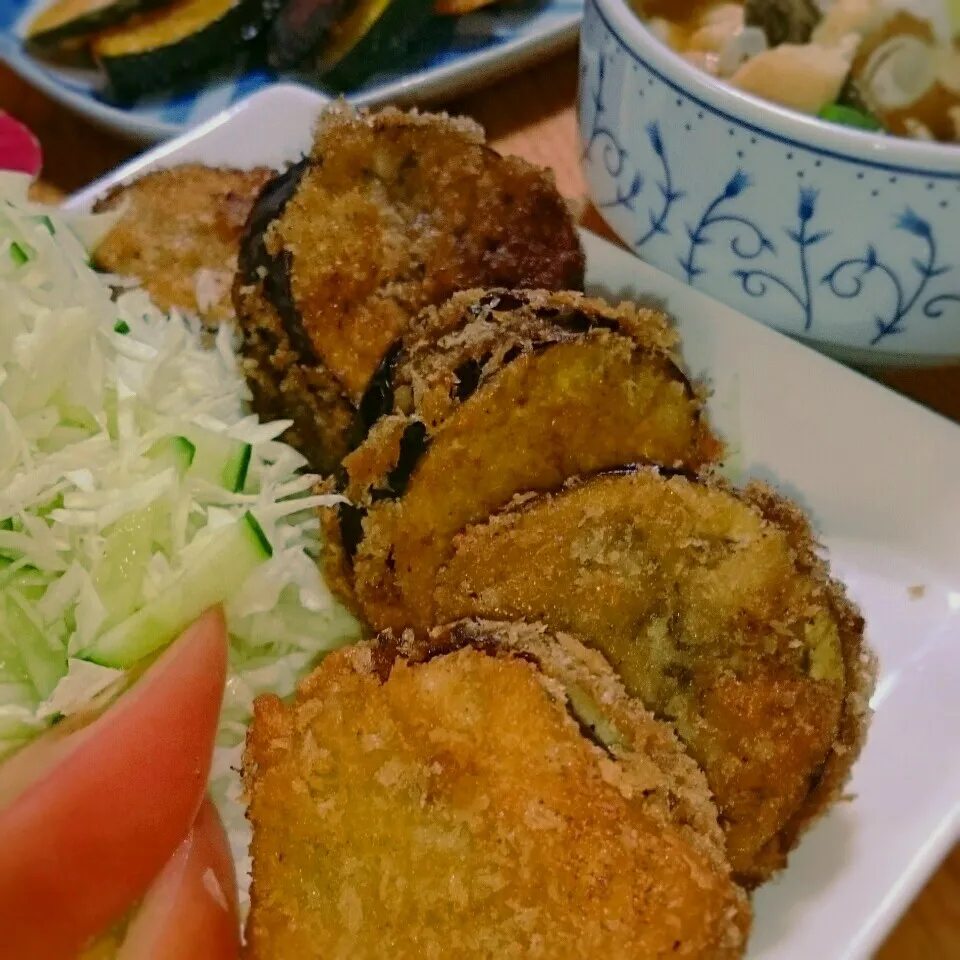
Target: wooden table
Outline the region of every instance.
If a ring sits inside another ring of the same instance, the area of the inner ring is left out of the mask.
[[[515,153],[554,169],[561,190],[569,197],[580,198],[586,192],[579,168],[573,105],[576,87],[576,56],[572,53],[446,106],[448,111],[471,115],[486,127],[490,140],[502,151]],[[138,151],[136,147],[97,130],[26,86],[0,65],[0,107],[19,117],[39,136],[45,150],[44,193],[51,198],[76,190]],[[876,960],[960,960],[960,845],[956,847],[880,951]],[[897,371],[883,373],[882,379],[891,386],[960,423],[960,368],[919,372]],[[595,212],[586,207],[583,218],[586,225],[609,236]]]

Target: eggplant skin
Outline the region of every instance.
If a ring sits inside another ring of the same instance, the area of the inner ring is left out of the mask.
[[[283,439],[306,454],[309,450],[312,466],[326,474],[332,472],[352,445],[355,413],[334,377],[317,360],[290,288],[290,257],[288,251],[271,252],[264,239],[293,197],[312,161],[306,156],[265,184],[251,210],[239,245],[238,268],[233,291],[233,300],[239,327],[241,365],[252,393],[254,410],[264,419],[293,419],[293,424]]]
[[[238,268],[245,283],[255,283],[258,277],[257,271],[261,267],[271,266],[272,260],[265,248],[264,235],[272,222],[282,215],[286,205],[294,194],[309,165],[309,160],[304,156],[300,161],[292,165],[286,170],[276,175],[263,185],[248,215],[238,257]]]
[[[528,624],[454,623],[420,637],[390,634],[333,652],[301,684],[290,702],[271,695],[257,698],[244,754],[243,773],[252,830],[253,881],[245,941],[249,960],[305,960],[336,955],[414,960],[429,956],[476,960],[494,957],[537,957],[541,960],[692,957],[702,960],[735,960],[743,956],[751,918],[750,901],[732,880],[706,781],[669,729],[624,692],[608,664],[577,641]]]
[[[365,436],[369,430],[379,419],[392,413],[394,405],[393,380],[394,370],[402,350],[402,341],[398,340],[387,350],[357,407],[358,429]]]
[[[258,413],[295,420],[288,438],[320,472],[330,473],[384,412],[391,398],[377,395],[388,354],[422,308],[442,302],[459,290],[480,286],[525,286],[573,290],[583,286],[584,257],[572,217],[549,174],[516,157],[503,157],[485,145],[482,130],[470,121],[387,109],[378,113],[357,113],[343,106],[321,115],[310,156],[266,186],[249,220],[241,247],[234,299],[243,353]]]
[[[267,39],[267,58],[270,66],[279,70],[295,67],[304,62],[312,52],[326,40],[332,27],[343,14],[349,10],[356,0],[288,0],[280,8],[270,28]]]
[[[376,423],[364,443],[344,460],[342,494],[363,511],[358,542],[356,516],[351,514],[342,545],[327,546],[341,571],[344,557],[353,564],[356,601],[374,628],[426,627],[435,621],[430,592],[436,575],[451,554],[453,539],[466,524],[478,522],[519,495],[557,488],[572,476],[640,459],[692,471],[713,464],[724,448],[711,431],[701,390],[688,379],[671,349],[676,337],[663,313],[607,304],[578,294],[533,291],[469,291],[418,318],[408,332],[391,381],[395,412]]]
[[[391,395],[399,398],[394,412],[410,413],[414,409],[429,425],[436,426],[494,375],[526,353],[549,349],[551,344],[571,340],[599,331],[609,331],[670,359],[677,382],[690,399],[697,399],[699,388],[692,383],[679,363],[677,334],[664,313],[630,305],[612,306],[603,301],[574,293],[537,290],[508,290],[504,288],[458,292],[442,305],[425,309],[412,323],[403,348],[392,365]],[[711,458],[705,453],[697,460],[698,465]]]
[[[866,736],[875,663],[864,639],[864,621],[825,568],[802,512],[767,488],[756,484],[739,493],[719,482],[664,475],[655,468],[642,467],[573,480],[562,491],[527,499],[466,530],[456,540],[453,557],[437,577],[433,593],[437,619],[476,617],[540,621],[553,630],[569,631],[607,655],[628,689],[659,716],[671,720],[690,753],[704,770],[718,805],[736,878],[753,888],[782,867],[805,828],[839,797]]]
[[[270,227],[282,214],[310,166],[310,160],[305,157],[265,185],[253,207],[241,243],[238,261],[239,275],[245,284],[261,284],[263,296],[277,313],[293,348],[308,362],[316,362],[311,342],[305,330],[290,287],[291,256],[288,251],[283,250],[276,254],[269,252],[265,242],[265,236]]]

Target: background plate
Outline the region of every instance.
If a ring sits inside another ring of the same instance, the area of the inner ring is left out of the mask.
[[[657,298],[676,317],[689,367],[713,382],[711,413],[718,428],[738,450],[744,476],[765,478],[809,510],[836,572],[865,613],[870,637],[883,669],[873,703],[877,715],[851,785],[852,802],[838,806],[806,836],[785,873],[757,893],[749,960],[865,960],[874,951],[960,834],[960,505],[960,429],[923,408],[692,289],[592,235],[584,233],[589,287],[613,300]],[[216,165],[252,166],[293,160],[308,146],[318,98],[302,90],[277,88],[249,100],[230,115],[211,121],[205,128],[144,155],[72,199],[69,205],[84,208],[115,182],[171,163],[195,161]]]
[[[583,8],[583,0],[510,0],[505,4],[442,22],[416,58],[396,72],[376,76],[348,99],[358,105],[422,103],[463,93],[551,55],[575,43]],[[151,142],[175,136],[253,94],[277,83],[280,78],[266,70],[252,69],[210,79],[199,92],[189,91],[139,102],[129,107],[115,107],[98,92],[99,77],[95,71],[54,68],[24,52],[20,38],[20,26],[51,0],[0,0],[0,58],[16,73],[57,100],[102,127],[134,139]]]

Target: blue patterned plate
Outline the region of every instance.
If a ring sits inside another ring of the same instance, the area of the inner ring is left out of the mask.
[[[583,0],[524,0],[482,10],[459,18],[438,18],[438,25],[413,61],[397,72],[378,74],[348,98],[357,105],[423,103],[465,92],[556,53],[575,41],[583,9]],[[141,141],[159,141],[179,134],[255,92],[292,77],[281,78],[264,69],[255,68],[214,78],[198,90],[142,100],[129,107],[116,107],[99,92],[99,77],[95,71],[55,68],[27,54],[20,40],[21,28],[47,0],[0,0],[0,58],[15,72],[49,96],[102,127]]]

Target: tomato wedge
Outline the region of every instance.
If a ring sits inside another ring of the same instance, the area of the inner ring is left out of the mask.
[[[129,927],[116,960],[183,960],[188,957],[201,957],[205,960],[237,960],[240,949],[239,916],[234,865],[227,837],[212,801],[208,797],[202,805],[192,829],[151,887]]]
[[[35,960],[59,960],[77,955],[83,944],[118,920],[143,895],[190,830],[202,802],[210,768],[227,667],[227,637],[221,610],[207,613],[189,629],[113,705],[86,725],[61,723],[0,767],[0,928],[4,955]]]

